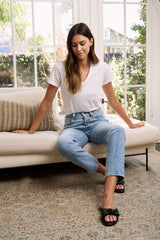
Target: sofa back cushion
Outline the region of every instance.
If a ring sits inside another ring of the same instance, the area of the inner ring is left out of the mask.
[[[0,101],[0,130],[1,132],[5,132],[12,131],[18,129],[23,129],[28,130],[30,127],[33,121],[38,110],[40,104],[31,105],[27,104],[19,103],[11,101]],[[43,131],[48,130],[55,130],[55,129],[52,108],[53,107],[51,107],[42,121],[40,125],[37,130]]]
[[[39,87],[37,88],[16,88],[0,89],[0,101],[7,101],[16,103],[20,103],[29,106],[21,106],[21,108],[30,109],[33,107],[35,110],[35,106],[37,108],[36,104],[40,104],[44,97],[47,90]],[[50,128],[46,129],[46,127],[42,127],[39,129],[43,130],[41,129],[52,130],[53,128],[56,130],[61,130],[62,128],[60,124],[60,121],[58,111],[58,103],[57,96],[56,96],[53,102],[52,106],[52,110],[47,117],[48,121],[50,118],[50,123],[49,121],[48,126],[54,121],[54,128],[53,126]],[[14,125],[13,128],[18,129],[14,127],[21,127],[19,124],[20,120],[18,119],[23,119],[21,114],[20,112],[16,115],[15,113],[16,119],[15,117],[13,118],[13,110],[12,112],[12,116],[9,114],[11,114],[9,111],[8,115],[12,118],[12,121],[16,122],[17,120],[18,124],[19,125]],[[4,119],[5,116],[5,119],[6,119],[6,116],[7,115],[3,116],[3,120],[4,122],[5,121],[5,125],[2,126],[2,122],[1,122],[0,123],[0,131],[5,131],[5,129],[11,129],[6,131],[12,131],[11,127],[6,127],[7,124],[11,124],[8,121],[10,121],[8,117],[7,118],[8,120],[5,120]],[[34,115],[30,116],[30,122],[33,117],[32,116]],[[52,118],[49,117],[51,117],[50,113],[52,113]],[[28,128],[28,125],[26,125],[26,128]],[[1,116],[1,120],[0,121],[2,121],[2,117]],[[2,116],[2,115],[1,111],[0,114]],[[28,123],[26,124],[29,124],[29,120]],[[29,105],[34,105],[32,106],[31,106]],[[29,111],[32,112],[34,111]]]
[[[18,102],[28,104],[33,104],[40,103],[44,97],[45,95],[46,90],[42,88],[12,88],[14,89],[8,88],[10,89],[0,89],[0,100],[4,100]]]

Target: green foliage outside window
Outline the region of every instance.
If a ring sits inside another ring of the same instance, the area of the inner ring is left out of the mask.
[[[22,54],[20,54],[16,56],[16,65],[17,79],[17,83],[18,87],[34,87],[35,85],[34,78],[35,80],[34,73],[34,58],[33,54],[28,55]],[[14,86],[13,77],[13,55],[6,56],[2,55],[2,57],[0,54],[0,87],[12,87]],[[37,68],[38,80],[39,86],[46,88],[47,84],[47,82],[50,72],[49,55],[45,54],[42,53],[37,55]]]
[[[141,120],[145,120],[145,100],[146,92],[145,87],[136,87],[136,85],[146,85],[146,48],[141,46],[142,44],[146,44],[146,6],[144,5],[141,9],[141,16],[142,24],[134,24],[131,29],[136,32],[138,32],[138,37],[134,41],[137,45],[134,47],[126,47],[126,73],[127,95],[127,113],[130,117],[135,118]],[[117,98],[124,107],[124,100],[125,96],[124,91],[125,67],[124,61],[124,57],[122,53],[123,51],[117,48],[114,53],[110,53],[110,48],[108,47],[106,51],[109,55],[106,60],[111,66],[114,72],[114,79],[115,93]],[[113,112],[108,105],[108,112]]]
[[[127,84],[130,85],[138,85],[145,84],[146,82],[146,48],[144,47],[139,47],[137,53],[133,55],[132,53],[128,58],[127,67],[127,77],[128,75]],[[145,97],[146,93],[145,88],[141,87],[139,88],[127,88],[127,96],[128,108],[127,110],[129,115],[134,118],[141,120],[145,120]],[[141,9],[141,19],[143,23],[142,25],[138,24],[134,24],[132,27],[132,30],[138,32],[138,36],[135,40],[135,43],[144,44],[146,44],[146,7],[144,4]]]

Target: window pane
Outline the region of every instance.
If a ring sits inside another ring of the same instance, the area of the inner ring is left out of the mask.
[[[38,49],[37,56],[37,63],[38,79],[38,85],[42,87],[46,88],[48,84],[47,83],[48,78],[50,74],[51,70],[55,63],[55,57],[53,51],[53,49],[41,48],[42,49]]]
[[[124,8],[122,4],[104,4],[103,7],[103,16],[104,30],[103,28],[104,34],[104,44],[122,44],[124,41]]]
[[[10,1],[8,0],[4,1],[0,1],[0,45],[11,45],[12,43],[11,39],[12,39],[11,22],[11,15],[10,11],[11,11]]]
[[[12,44],[12,40],[11,21],[11,12],[10,14],[11,8],[10,1],[6,0],[8,1],[0,1],[0,88],[5,87],[12,87],[14,86],[13,61],[12,49],[10,47]]]
[[[129,39],[131,40],[126,42],[130,43],[136,43],[145,44],[146,42],[146,7],[145,5],[133,4],[135,5],[130,4],[126,6],[126,31],[127,39]]]
[[[32,22],[32,17],[31,2],[23,1],[13,1],[13,11],[14,23],[14,27],[15,33],[14,31],[15,37],[15,46],[20,44],[21,45],[25,45],[25,46],[31,43],[32,43],[33,46],[33,41]],[[20,52],[18,47],[17,46],[16,51]]]
[[[22,54],[17,54],[16,57],[16,61],[17,79],[17,86],[20,87],[33,87],[35,85],[34,80],[35,79],[34,74],[34,57],[33,53],[27,52],[26,50],[26,53]]]
[[[14,84],[12,83],[14,82],[13,79],[14,79],[13,76],[13,55],[9,54],[0,54],[0,88],[5,87],[13,87]],[[2,50],[0,47],[0,52],[2,52]]]
[[[60,61],[65,59],[67,54],[66,45],[66,38],[69,30],[73,23],[72,18],[72,0],[55,1],[51,0],[35,0],[0,0],[0,87],[7,86],[9,87],[14,86],[22,87],[39,85],[45,87],[51,69],[54,65],[56,61]],[[14,79],[14,70],[13,66],[16,66],[16,79]],[[13,15],[11,11],[11,2],[13,9]],[[12,35],[12,29],[14,36],[14,42]],[[13,57],[13,52],[15,53],[15,57]],[[37,63],[36,70],[34,67]],[[13,22],[12,21],[11,16],[13,16]]]
[[[127,91],[127,102],[128,106],[127,108],[127,112],[129,116],[129,117],[141,120],[145,120],[145,95],[146,93],[145,88],[128,88]]]
[[[146,52],[145,48],[135,47],[130,47],[132,48],[127,48],[127,83],[128,85],[141,84],[145,84],[146,72]]]
[[[3,54],[1,55],[6,54],[10,54],[11,52],[11,48],[9,47],[0,47],[0,55]]]
[[[66,45],[66,40],[68,32],[72,24],[72,4],[70,3],[57,3],[59,2],[55,3],[55,20],[56,38],[56,44],[61,45]]]
[[[113,85],[115,86],[119,86],[124,85],[124,48],[110,47],[104,47],[104,58],[105,62],[107,62],[110,66],[114,75]]]
[[[35,26],[35,31],[36,45],[53,45],[53,28],[52,24],[53,20],[52,15],[52,4],[53,3],[45,1],[47,2],[34,2],[34,8]]]

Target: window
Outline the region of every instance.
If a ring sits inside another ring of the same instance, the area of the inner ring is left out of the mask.
[[[146,86],[146,22],[147,0],[119,0],[113,1],[109,0],[105,0],[103,3],[103,21],[104,43],[104,59],[111,67],[114,73],[114,81],[113,83],[116,95],[119,100],[130,117],[142,120],[146,119],[145,118],[145,108]],[[112,110],[108,107],[107,112],[112,113]],[[109,35],[107,35],[108,29],[110,33],[109,37],[105,37]]]
[[[38,86],[47,87],[46,83],[52,67],[53,67],[56,61],[59,61],[64,59],[66,55],[66,36],[70,27],[73,24],[72,15],[73,0],[48,0],[44,1],[40,0],[0,0],[0,87],[31,87]]]

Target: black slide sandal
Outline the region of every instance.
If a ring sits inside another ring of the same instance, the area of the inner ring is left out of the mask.
[[[117,181],[117,184],[115,185],[123,185],[124,188],[122,189],[115,189],[115,192],[118,193],[124,193],[125,191],[125,182],[123,178],[121,181]]]
[[[102,214],[101,220],[103,225],[106,226],[114,226],[118,221],[119,216],[119,212],[117,208],[113,209],[107,208],[101,208]],[[105,221],[105,217],[108,215],[113,215],[117,217],[117,220],[112,222],[109,222]]]

